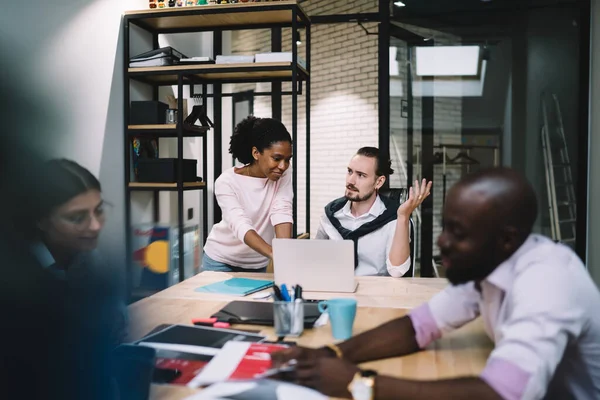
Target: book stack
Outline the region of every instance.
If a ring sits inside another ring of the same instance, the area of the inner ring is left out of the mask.
[[[131,58],[130,59],[129,67],[133,68],[136,67],[146,67],[163,66],[179,64],[180,60],[187,57],[178,51],[169,46],[165,47],[140,54]]]

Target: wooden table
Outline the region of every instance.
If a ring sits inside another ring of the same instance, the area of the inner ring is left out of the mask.
[[[407,278],[373,277],[356,277],[359,284],[356,293],[304,292],[303,296],[308,299],[327,299],[337,297],[353,297],[357,299],[359,307],[413,308],[427,301],[434,295],[447,286],[447,280],[439,278]],[[152,296],[152,298],[171,299],[192,299],[213,301],[217,300],[230,301],[241,298],[223,295],[201,293],[193,291],[198,287],[212,283],[222,281],[235,276],[259,279],[273,280],[273,274],[257,273],[238,273],[204,272],[160,292]],[[252,300],[253,295],[249,295],[243,300]]]
[[[415,379],[438,379],[480,374],[492,348],[492,344],[483,331],[483,324],[479,319],[470,324],[434,343],[425,351],[405,357],[367,363],[362,366],[378,370],[380,373],[392,376]],[[193,290],[201,285],[222,280],[235,275],[239,276],[271,278],[264,274],[243,274],[203,273],[155,295],[130,305],[131,325],[130,337],[134,340],[140,338],[160,324],[189,324],[192,318],[208,317],[232,300],[241,298],[236,297],[197,293]],[[306,298],[323,298],[355,296],[360,304],[354,326],[354,335],[363,332],[395,318],[403,316],[413,307],[427,300],[445,286],[445,281],[438,279],[400,279],[380,277],[359,278],[360,283],[357,293],[348,296],[336,293],[307,293]],[[315,347],[333,342],[329,325],[306,331],[298,341],[302,346]],[[164,385],[152,385],[151,399],[183,399],[196,391],[188,388]],[[264,327],[238,325],[234,328],[259,330],[271,340],[275,339],[272,327]]]

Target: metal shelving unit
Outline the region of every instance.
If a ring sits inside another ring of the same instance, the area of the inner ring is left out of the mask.
[[[154,218],[158,221],[158,191],[176,191],[178,195],[179,259],[179,280],[184,280],[183,233],[184,216],[183,203],[183,192],[189,190],[203,190],[202,238],[205,243],[208,232],[208,195],[206,181],[208,174],[207,155],[208,149],[207,142],[208,128],[184,125],[184,114],[179,112],[177,124],[169,125],[129,125],[130,81],[139,81],[153,86],[153,99],[158,100],[158,86],[177,85],[178,109],[183,109],[183,86],[188,85],[192,97],[195,86],[202,86],[201,97],[205,105],[208,98],[213,98],[215,127],[211,129],[214,138],[212,174],[217,178],[221,173],[222,135],[221,118],[223,98],[232,94],[222,92],[222,84],[235,83],[269,82],[273,83],[272,93],[260,93],[273,96],[273,108],[278,107],[281,114],[281,95],[292,96],[292,132],[294,158],[292,159],[294,200],[293,205],[294,223],[293,234],[297,235],[297,184],[298,126],[298,95],[305,95],[306,102],[306,232],[310,227],[310,20],[296,1],[274,1],[270,2],[249,3],[131,11],[124,14],[123,22],[124,42],[124,60],[123,73],[125,78],[124,105],[126,207],[128,287],[130,294],[132,269],[130,228],[131,224],[131,191],[154,191]],[[281,51],[281,28],[291,28],[292,62],[228,64],[177,65],[173,66],[129,68],[130,25],[135,25],[150,33],[153,39],[153,48],[158,48],[158,35],[165,34],[213,31],[213,59],[222,52],[222,31],[253,29],[272,29],[272,51]],[[177,139],[178,169],[179,174],[177,183],[169,184],[138,183],[130,181],[130,162],[131,142],[132,136],[151,137],[168,137]],[[203,137],[202,171],[204,182],[182,182],[183,148],[183,139],[189,137]],[[306,45],[306,68],[298,64],[298,46],[295,35],[299,28],[305,29]],[[291,82],[292,89],[288,92],[281,92],[281,82]],[[221,212],[215,201],[214,222],[221,220]],[[212,93],[208,94],[207,85],[212,85]]]

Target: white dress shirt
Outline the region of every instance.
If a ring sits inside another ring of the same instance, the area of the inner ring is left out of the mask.
[[[481,377],[505,399],[600,399],[600,293],[577,255],[569,248],[540,235],[531,235],[516,253],[494,270],[480,285],[479,291],[473,283],[449,287],[424,304],[411,312],[410,317],[415,328],[417,342],[423,348],[446,332],[457,328],[481,315],[488,335],[496,343]]]
[[[403,264],[396,266],[392,265],[389,259],[389,255],[396,227],[398,221],[394,220],[376,230],[359,238],[358,243],[358,265],[355,271],[356,276],[370,276],[377,275],[384,276],[401,277],[409,270],[411,263],[410,255]],[[378,195],[376,200],[368,212],[355,218],[351,212],[351,201],[347,202],[345,206],[334,214],[342,226],[347,229],[353,231],[361,226],[374,220],[386,210],[386,206]],[[323,214],[315,239],[343,240],[342,236],[332,224],[327,216]]]

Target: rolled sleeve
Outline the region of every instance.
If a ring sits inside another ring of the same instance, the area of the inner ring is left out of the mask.
[[[411,263],[411,257],[409,256],[406,260],[405,262],[398,266],[393,266],[389,258],[389,256],[386,261],[387,270],[390,275],[391,276],[395,278],[399,278],[404,276],[408,271],[410,269]]]
[[[488,362],[480,377],[484,381],[491,387],[505,400],[516,400],[521,399],[532,374],[506,360],[499,358],[491,358]]]
[[[436,340],[442,336],[442,332],[438,327],[436,322],[432,314],[428,304],[424,304],[409,312],[409,318],[411,319],[415,333],[415,337],[418,344],[422,350],[432,342]]]
[[[235,191],[228,182],[217,180],[215,183],[215,195],[218,203],[222,210],[222,218],[227,223],[229,228],[240,241],[244,243],[244,238],[247,232],[251,230],[255,230],[252,221],[247,215],[243,207],[238,199]]]
[[[409,223],[408,230],[408,238],[409,256],[404,262],[399,265],[393,265],[389,257],[395,234],[396,227],[397,221],[393,221],[386,226],[388,235],[386,247],[386,268],[390,276],[396,278],[400,278],[404,276],[409,270],[411,265],[410,248],[411,245],[410,240],[410,230],[411,228]]]
[[[282,176],[279,181],[275,197],[271,206],[270,219],[273,226],[275,226],[284,223],[293,223],[293,192],[291,176],[291,171],[289,168]]]
[[[580,299],[575,285],[564,285],[570,278],[564,273],[553,273],[552,269],[545,265],[538,268],[530,268],[522,274],[506,300],[510,311],[510,318],[503,323],[495,348],[481,377],[505,399],[539,399],[545,396],[549,385],[560,362],[570,339],[579,336],[585,323],[584,301]],[[545,274],[544,285],[539,284],[539,274]]]
[[[420,348],[424,348],[443,334],[458,328],[470,321],[476,318],[479,314],[479,294],[471,283],[466,285],[452,286],[448,287],[436,295],[427,303],[416,308],[409,313],[409,317],[412,321],[415,332],[415,336]]]

